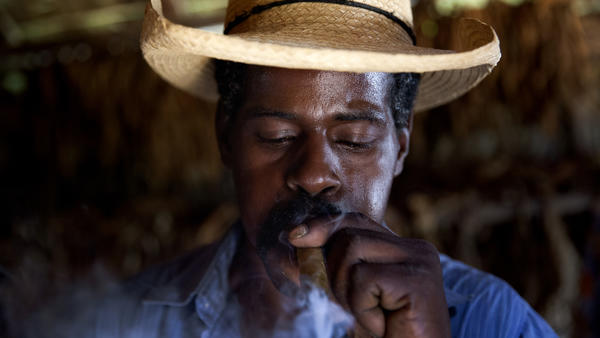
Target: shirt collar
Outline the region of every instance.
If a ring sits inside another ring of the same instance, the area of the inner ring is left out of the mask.
[[[237,224],[230,230],[220,246],[206,273],[194,291],[192,295],[196,295],[195,304],[196,311],[201,320],[209,327],[213,326],[227,305],[227,300],[230,292],[228,279],[230,267],[238,245],[239,239],[241,236],[241,226]]]
[[[228,272],[239,241],[241,230],[240,226],[234,225],[220,242],[209,248],[201,249],[185,257],[180,261],[167,269],[163,274],[166,278],[160,278],[159,286],[153,286],[144,298],[143,303],[148,305],[187,306],[195,298],[195,304],[198,315],[208,327],[212,326],[226,305],[226,300],[229,292],[228,281]]]

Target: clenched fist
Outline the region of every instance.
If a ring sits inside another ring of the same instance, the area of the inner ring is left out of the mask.
[[[450,321],[444,293],[442,274],[438,253],[433,245],[423,240],[400,238],[383,226],[360,214],[352,213],[332,218],[322,217],[310,221],[290,231],[289,242],[296,247],[323,247],[328,274],[332,290],[337,300],[342,306],[353,314],[357,322],[354,334],[359,337],[450,337]]]

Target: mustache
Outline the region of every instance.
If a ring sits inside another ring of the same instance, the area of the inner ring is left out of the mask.
[[[267,217],[260,227],[257,238],[257,245],[258,253],[261,258],[265,258],[268,251],[282,242],[281,235],[288,232],[298,225],[303,223],[310,219],[321,217],[333,217],[342,214],[342,208],[337,205],[318,196],[311,196],[307,193],[301,192],[289,200],[277,204],[272,208]]]

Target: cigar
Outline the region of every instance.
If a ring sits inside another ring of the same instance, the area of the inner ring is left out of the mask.
[[[318,287],[324,290],[329,297],[333,300],[333,295],[330,288],[322,250],[322,248],[297,248],[296,253],[300,271],[301,278],[306,278]]]
[[[304,278],[309,280],[318,287],[324,290],[330,300],[336,302],[335,298],[330,288],[326,270],[322,248],[297,248],[297,258],[300,270],[300,276],[301,280]],[[339,323],[334,327],[334,331],[331,337],[342,337],[346,338],[355,336],[351,328],[347,324]]]

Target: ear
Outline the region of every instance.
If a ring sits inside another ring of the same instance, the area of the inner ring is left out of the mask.
[[[231,127],[231,117],[224,113],[224,112],[221,100],[219,100],[217,104],[217,108],[215,120],[215,127],[218,146],[221,157],[222,162],[226,167],[231,168],[232,153],[231,144],[229,139],[229,135]]]
[[[412,130],[413,118],[412,112],[410,118],[408,122],[408,126],[401,128],[397,130],[397,135],[399,147],[395,166],[394,171],[394,177],[396,177],[403,171],[403,167],[405,159],[409,152],[410,144],[410,135]]]

